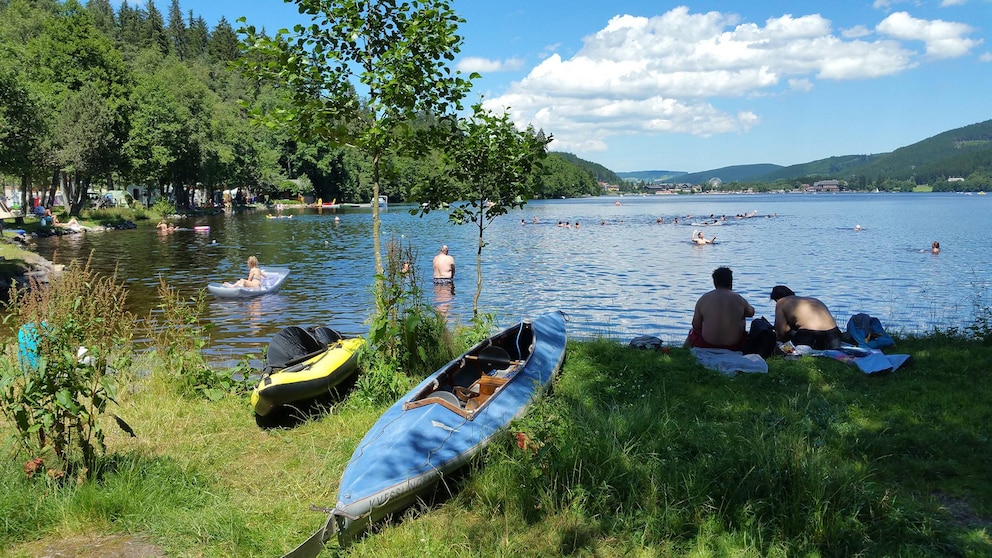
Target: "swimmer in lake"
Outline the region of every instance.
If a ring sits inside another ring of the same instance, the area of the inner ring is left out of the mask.
[[[715,243],[716,235],[709,239],[706,239],[702,231],[696,231],[692,239],[693,242],[698,245],[712,244],[714,241]]]

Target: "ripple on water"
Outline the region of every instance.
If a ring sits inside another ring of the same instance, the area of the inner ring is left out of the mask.
[[[501,324],[556,308],[569,314],[568,334],[582,338],[605,335],[623,340],[647,333],[677,345],[684,340],[696,298],[712,288],[711,271],[722,264],[733,268],[736,289],[755,306],[758,316],[774,317],[774,307],[768,297],[772,285],[787,284],[800,294],[818,296],[830,307],[842,328],[853,313],[866,312],[879,317],[890,331],[924,333],[936,327],[964,327],[973,319],[975,298],[989,301],[990,262],[983,256],[992,252],[992,235],[975,235],[974,223],[983,222],[989,211],[988,198],[947,194],[909,195],[841,195],[832,196],[758,195],[624,197],[619,207],[610,199],[536,201],[495,221],[485,232],[481,310],[494,313]],[[93,256],[93,268],[127,278],[131,309],[140,319],[156,306],[159,275],[186,294],[209,283],[242,277],[248,255],[257,254],[262,264],[291,266],[293,274],[278,294],[242,301],[210,300],[204,319],[214,324],[208,355],[235,363],[246,353],[259,353],[273,333],[288,325],[328,325],[351,335],[365,334],[372,303],[370,291],[374,270],[369,212],[352,211],[334,213],[296,212],[293,219],[265,219],[260,211],[180,223],[184,228],[203,223],[212,227],[206,235],[186,230],[163,236],[152,230],[122,231],[38,240],[39,253],[59,263]],[[404,207],[392,207],[383,214],[383,240],[397,239],[417,251],[417,272],[430,299],[430,261],[442,243],[448,245],[458,264],[457,287],[448,316],[464,322],[471,317],[476,277],[477,227],[448,225],[446,212],[434,212],[423,218],[411,216]],[[685,224],[685,215],[706,216],[729,216],[718,226],[696,227]],[[696,247],[688,239],[695,227],[718,237],[717,244]],[[925,250],[933,239],[941,241],[942,253],[935,257]],[[557,220],[583,223],[580,229],[555,227]],[[756,210],[765,218],[736,219],[732,216]]]

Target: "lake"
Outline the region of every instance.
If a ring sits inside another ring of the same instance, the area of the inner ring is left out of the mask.
[[[849,317],[862,311],[879,317],[891,332],[926,333],[936,328],[965,327],[973,322],[977,300],[988,306],[992,236],[983,232],[992,204],[988,196],[956,194],[841,194],[741,194],[674,196],[634,196],[535,201],[496,220],[484,233],[480,310],[494,313],[500,326],[555,308],[567,313],[569,335],[577,339],[604,335],[624,342],[637,335],[656,335],[669,344],[683,343],[697,298],[712,288],[711,271],[725,264],[733,269],[736,289],[764,316],[775,318],[769,290],[776,284],[786,284],[800,295],[816,296],[828,305],[843,330]],[[96,232],[37,240],[38,253],[60,264],[92,255],[93,269],[126,277],[132,311],[140,318],[156,306],[159,276],[186,294],[216,282],[244,277],[248,255],[256,254],[263,266],[289,266],[293,273],[278,293],[247,300],[210,300],[204,319],[214,324],[207,353],[213,363],[232,364],[248,353],[258,354],[275,332],[288,325],[328,325],[347,334],[365,334],[372,303],[370,287],[375,273],[369,209],[287,211],[293,218],[267,219],[265,209],[179,222],[182,227],[209,225],[209,233],[182,230],[163,235],[150,226],[140,230]],[[449,302],[449,320],[469,320],[476,287],[477,226],[449,224],[444,210],[421,217],[410,215],[411,205],[392,205],[382,213],[383,243],[394,237],[417,251],[416,270],[429,300],[434,298],[430,260],[445,243],[457,263],[456,292]],[[689,241],[694,229],[716,238],[715,245],[697,246]],[[929,253],[932,240],[941,242],[940,255]],[[581,224],[576,228],[557,227],[558,220]]]

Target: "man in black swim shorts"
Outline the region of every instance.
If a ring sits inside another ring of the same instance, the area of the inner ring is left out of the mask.
[[[454,258],[448,254],[448,245],[442,245],[439,253],[433,258],[433,278],[434,284],[452,284],[455,274],[455,265]]]
[[[773,288],[770,298],[776,301],[775,322],[774,327],[778,341],[791,341],[796,345],[807,345],[816,350],[833,349],[841,345],[841,332],[826,305],[816,298],[796,296],[792,290],[782,284]]]

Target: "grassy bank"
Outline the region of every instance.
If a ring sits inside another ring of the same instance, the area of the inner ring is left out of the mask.
[[[463,476],[447,484],[454,496],[414,510],[345,550],[329,549],[325,555],[356,556],[555,556],[559,555],[634,556],[985,556],[992,555],[992,376],[992,346],[939,334],[920,339],[900,339],[895,352],[912,354],[913,363],[895,372],[866,377],[851,366],[825,358],[771,359],[769,374],[729,378],[700,367],[687,351],[649,352],[606,341],[569,343],[566,363],[552,393]],[[136,438],[107,425],[110,463],[97,481],[59,486],[43,478],[28,480],[22,468],[27,457],[4,444],[0,466],[0,556],[87,555],[87,547],[125,545],[170,556],[273,556],[285,553],[323,523],[324,515],[307,509],[311,504],[333,508],[339,476],[357,443],[384,408],[345,400],[331,401],[322,414],[293,428],[264,430],[256,426],[246,397],[230,395],[218,401],[178,398],[165,379],[155,375],[134,381],[115,412],[134,427]],[[525,450],[519,449],[517,431],[525,433]],[[3,439],[13,428],[0,424]]]

